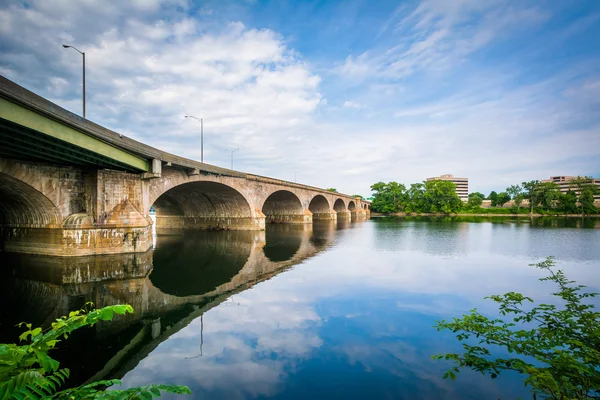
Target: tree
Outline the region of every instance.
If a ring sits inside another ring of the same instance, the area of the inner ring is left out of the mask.
[[[541,182],[538,187],[538,197],[544,209],[549,210],[556,207],[558,205],[558,201],[561,195],[560,190],[560,186],[553,182]]]
[[[588,176],[584,177],[579,176],[574,179],[570,181],[570,186],[572,190],[574,190],[578,197],[578,201],[580,205],[581,214],[587,213],[591,213],[595,211],[594,200],[594,195],[599,192],[598,186],[594,184],[593,178]]]
[[[425,195],[425,187],[424,183],[413,183],[407,191],[407,195],[408,201],[407,211],[416,212],[426,212]]]
[[[0,344],[0,400],[11,399],[35,399],[48,398],[61,400],[74,399],[150,399],[161,396],[161,391],[178,394],[189,394],[192,392],[186,386],[164,385],[156,384],[122,390],[105,390],[112,386],[122,383],[115,379],[95,382],[69,389],[59,390],[70,375],[69,369],[60,367],[60,363],[52,358],[47,354],[59,343],[77,329],[95,324],[101,321],[110,321],[115,314],[133,313],[133,308],[129,305],[116,305],[97,309],[74,311],[52,323],[50,328],[45,331],[40,328],[32,328],[31,324],[21,323],[20,326],[26,326],[27,330],[21,334],[19,338],[21,342],[26,341],[25,345],[5,344]],[[90,307],[92,303],[87,303],[86,307]]]
[[[559,199],[559,207],[561,211],[568,214],[572,214],[577,213],[578,209],[577,202],[577,196],[575,192],[570,190],[561,195]]]
[[[511,199],[510,195],[506,192],[500,192],[497,196],[494,206],[498,206],[503,207],[507,202],[511,200]]]
[[[351,197],[357,198],[361,200],[365,199],[363,197],[363,196],[355,194],[356,195],[354,195]]]
[[[521,186],[519,185],[512,185],[506,189],[506,193],[508,193],[511,197],[514,202],[514,203],[517,208],[517,213],[518,213],[520,206],[521,203],[523,199],[523,193],[522,195],[523,190]]]
[[[594,196],[598,194],[599,190],[598,190],[597,186],[591,184],[585,187],[584,187],[579,198],[579,202],[583,211],[583,213],[588,214],[592,214],[596,212],[596,208],[594,204]]]
[[[333,188],[327,188],[326,190],[330,192],[332,192],[337,193],[337,189]]]
[[[485,195],[479,192],[473,192],[468,194],[468,205],[474,208],[480,207],[482,203],[485,198]]]
[[[453,182],[444,180],[429,180],[424,182],[425,193],[424,194],[424,202],[427,210],[424,212],[437,213],[435,212],[451,213],[459,211],[462,207],[463,203],[462,202],[456,193],[456,186]]]
[[[529,200],[530,208],[530,214],[533,214],[533,208],[539,204],[539,195],[538,190],[540,183],[538,180],[533,180],[528,182],[522,182],[522,186],[524,190],[524,197]]]
[[[554,272],[555,261],[550,256],[544,261],[531,265],[546,271],[547,276],[539,280],[556,283],[558,291],[552,294],[559,299],[553,304],[540,304],[529,308],[526,304],[535,302],[530,298],[514,292],[487,297],[499,304],[500,316],[511,316],[508,322],[501,318],[489,318],[474,310],[469,314],[448,322],[444,320],[437,322],[437,330],[449,330],[457,334],[458,340],[463,342],[464,354],[438,354],[431,358],[450,360],[455,364],[443,377],[454,380],[461,368],[466,367],[495,378],[503,371],[515,371],[526,376],[525,384],[530,387],[535,400],[538,396],[545,399],[600,399],[600,312],[595,311],[589,300],[599,293],[583,292],[585,287],[567,279],[561,270]],[[491,346],[504,348],[510,354],[506,357],[493,358]]]
[[[495,191],[491,191],[488,197],[487,196],[487,200],[491,200],[492,207],[493,206],[495,206],[495,203],[497,199],[497,193]]]
[[[388,183],[380,182],[376,183],[371,186],[373,193],[372,209],[379,212],[389,213],[394,212],[403,211],[407,201],[406,189],[404,185],[393,181]]]

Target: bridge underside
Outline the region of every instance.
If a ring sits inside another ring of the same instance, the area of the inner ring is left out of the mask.
[[[0,157],[4,158],[31,161],[38,161],[60,165],[68,165],[81,167],[106,168],[135,172],[142,171],[148,167],[141,163],[138,168],[95,152],[54,137],[14,123],[0,117]]]
[[[166,192],[157,199],[153,206],[156,211],[156,224],[157,232],[168,229],[230,230],[264,230],[264,215],[254,215],[246,199],[234,189],[224,184],[213,182],[193,182],[178,186]]]
[[[307,224],[312,222],[312,213],[304,209],[301,201],[296,194],[286,190],[281,190],[273,193],[266,199],[262,208],[262,212],[265,216],[265,223]]]

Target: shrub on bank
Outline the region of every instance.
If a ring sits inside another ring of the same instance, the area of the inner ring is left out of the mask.
[[[547,272],[547,276],[539,280],[556,283],[557,291],[551,294],[557,298],[552,304],[534,304],[533,299],[514,292],[486,297],[498,303],[500,318],[489,318],[481,314],[475,309],[469,314],[447,321],[439,321],[435,327],[439,330],[449,330],[457,334],[457,339],[462,342],[463,354],[436,354],[432,358],[452,361],[454,365],[443,377],[454,380],[460,369],[466,367],[494,378],[504,371],[516,371],[524,376],[526,386],[530,387],[534,399],[538,398],[563,400],[572,399],[600,399],[600,314],[589,301],[599,293],[582,291],[585,287],[567,279],[561,270],[554,271],[555,262],[549,257],[544,261],[532,265]],[[509,351],[507,356],[494,359],[491,354],[495,346]],[[511,316],[506,321],[504,316]]]

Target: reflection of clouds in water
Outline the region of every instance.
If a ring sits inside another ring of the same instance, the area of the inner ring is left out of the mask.
[[[238,398],[262,396],[271,396],[283,389],[282,384],[289,371],[293,369],[297,360],[309,355],[312,351],[323,344],[317,334],[320,318],[309,303],[301,301],[297,293],[289,290],[289,282],[283,279],[280,283],[267,284],[258,291],[253,289],[234,296],[233,301],[227,301],[203,315],[203,356],[192,359],[185,358],[199,353],[201,321],[197,318],[185,328],[160,345],[132,371],[126,374],[124,381],[128,387],[154,381],[166,381],[189,385],[208,392],[218,392],[221,398]]]
[[[481,302],[488,294],[518,291],[547,302],[553,289],[551,284],[539,282],[542,272],[526,265],[555,252],[560,267],[566,271],[568,277],[596,287],[600,281],[599,252],[585,244],[599,238],[596,230],[576,230],[583,247],[580,254],[564,250],[559,229],[532,234],[542,242],[521,239],[523,227],[506,224],[464,224],[459,228],[447,229],[426,239],[413,228],[389,235],[376,223],[365,223],[362,228],[344,231],[338,236],[334,247],[290,270],[235,296],[234,302],[226,302],[204,314],[204,357],[188,360],[184,359],[199,352],[200,323],[198,319],[163,343],[124,378],[127,386],[165,380],[194,386],[198,393],[205,392],[227,398],[274,396],[290,390],[289,381],[304,370],[309,360],[327,359],[335,353],[345,361],[334,366],[343,373],[344,368],[360,367],[363,373],[392,375],[411,392],[411,398],[459,398],[461,393],[471,393],[473,398],[484,397],[490,393],[512,393],[514,381],[506,380],[501,383],[463,372],[458,382],[447,382],[440,379],[445,366],[428,360],[432,353],[458,350],[453,335],[445,336],[431,327],[436,319],[457,316],[476,306],[486,313],[496,309],[491,301]],[[515,237],[532,248],[528,254],[520,244],[515,244]]]

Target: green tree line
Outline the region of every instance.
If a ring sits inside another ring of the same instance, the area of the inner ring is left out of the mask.
[[[492,191],[487,197],[479,192],[470,193],[467,202],[462,202],[456,193],[456,186],[452,181],[432,180],[412,184],[408,187],[397,182],[377,182],[370,187],[373,193],[372,210],[376,212],[389,213],[401,212],[424,213],[481,213],[498,214],[521,213],[564,214],[579,214],[583,215],[598,214],[600,210],[594,204],[594,195],[600,193],[598,186],[594,184],[592,177],[578,177],[570,182],[569,190],[564,193],[560,191],[560,186],[553,182],[542,182],[535,180],[507,187],[505,191],[499,193]],[[481,208],[483,200],[490,200],[492,208]],[[526,199],[528,204],[528,209],[521,208]],[[512,200],[512,207],[508,208],[503,207]]]

